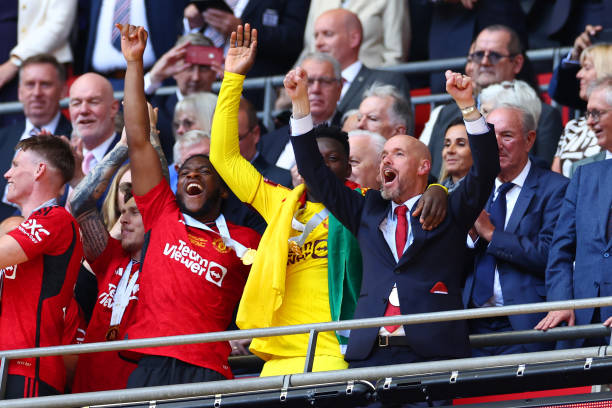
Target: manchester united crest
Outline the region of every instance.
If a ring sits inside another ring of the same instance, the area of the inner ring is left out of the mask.
[[[215,238],[212,243],[214,248],[219,252],[222,253],[226,253],[230,251],[230,248],[227,247],[223,241],[221,237],[217,237],[219,238]]]

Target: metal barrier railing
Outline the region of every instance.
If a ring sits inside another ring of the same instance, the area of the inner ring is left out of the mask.
[[[284,76],[267,77],[246,79],[244,83],[244,89],[264,89],[264,103],[263,110],[259,115],[267,129],[273,129],[273,113],[275,97],[274,87],[282,86]],[[389,67],[382,67],[378,69],[408,74],[417,74],[443,71],[447,69],[460,70],[464,68],[466,61],[464,57],[426,61],[420,61],[401,64]],[[532,50],[527,51],[527,55],[532,62],[551,61],[553,70],[564,56],[572,49],[569,47]],[[416,104],[431,104],[449,101],[448,95],[442,94],[415,97],[412,101],[413,109]],[[0,104],[0,114],[15,113],[23,110],[20,102],[9,102]],[[176,92],[176,86],[164,87],[157,90],[155,94],[168,95]],[[61,108],[68,107],[68,98],[64,98],[60,103]],[[113,96],[120,101],[123,97],[123,92],[115,92]],[[220,88],[220,82],[216,82],[213,86],[213,91],[217,92]]]
[[[406,325],[544,312],[555,310],[592,308],[612,305],[612,297],[597,298],[527,304],[498,307],[426,313],[299,325],[212,333],[208,333],[74,345],[0,351],[2,377],[6,376],[9,359],[63,355],[198,343],[202,343],[249,338],[309,333],[311,337],[306,363],[306,371],[311,368],[315,350],[316,336],[318,332],[396,325]],[[291,378],[291,385],[312,385],[323,382],[336,382],[351,379],[365,379],[443,371],[452,370],[490,367],[521,362],[554,361],[597,356],[601,351],[600,347],[543,352],[485,358],[462,359],[424,363],[345,370],[317,373],[308,373],[258,379],[225,381],[196,385],[190,384],[168,387],[154,387],[141,389],[83,394],[88,397],[76,395],[57,397],[42,397],[34,399],[5,401],[0,403],[0,408],[7,406],[71,406],[66,401],[72,401],[78,406],[96,403],[131,402],[159,398],[157,391],[166,398],[190,396],[196,390],[206,395],[226,392],[252,391],[276,386],[284,378]],[[609,352],[606,347],[604,356]],[[149,395],[146,390],[153,390]],[[40,400],[42,405],[37,405]]]

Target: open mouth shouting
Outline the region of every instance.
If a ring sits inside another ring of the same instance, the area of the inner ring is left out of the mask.
[[[185,192],[190,196],[196,196],[201,194],[204,190],[203,186],[200,183],[191,181],[187,184],[185,188]]]
[[[396,178],[397,174],[395,170],[388,167],[387,167],[383,169],[382,173],[383,179],[383,183],[384,185],[388,185],[392,183]]]

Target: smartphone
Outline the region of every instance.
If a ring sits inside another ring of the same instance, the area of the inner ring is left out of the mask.
[[[223,0],[196,0],[191,2],[197,7],[200,12],[202,12],[209,8],[212,8],[224,11],[233,14],[232,8]]]
[[[193,64],[202,65],[206,65],[210,66],[215,62],[221,65],[223,62],[223,50],[220,48],[209,46],[189,45],[186,50],[185,62]]]
[[[611,43],[612,45],[612,28],[606,28],[599,32],[594,36],[591,37],[591,40],[592,44],[607,43]]]

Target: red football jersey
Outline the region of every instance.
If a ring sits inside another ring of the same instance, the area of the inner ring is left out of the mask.
[[[27,262],[3,269],[4,274],[0,318],[0,348],[4,350],[30,348],[61,345],[64,332],[64,311],[71,299],[83,254],[83,250],[78,226],[75,220],[62,206],[49,206],[38,209],[9,234],[17,241],[28,257]],[[34,378],[38,370],[39,379],[63,393],[65,382],[65,371],[62,356],[11,360],[8,373]]]
[[[244,265],[231,248],[226,247],[219,235],[186,225],[175,198],[166,181],[162,181],[144,196],[134,198],[142,215],[146,233],[144,263],[141,267],[140,282],[140,292],[134,322],[127,330],[129,339],[225,331],[231,322],[234,310],[241,296],[250,267]],[[228,342],[209,343],[133,350],[141,353],[173,357],[188,363],[216,371],[228,378],[233,378],[227,360],[230,350]],[[232,238],[249,248],[258,248],[259,234],[248,228],[234,225],[228,222],[227,226]]]
[[[91,319],[86,331],[85,342],[89,343],[106,341],[106,335],[110,327],[113,303],[117,287],[130,260],[129,254],[124,251],[120,241],[110,238],[102,254],[90,263],[98,282],[98,297],[92,313]],[[127,379],[136,366],[135,363],[120,357],[117,351],[108,352],[81,354],[79,357],[72,389],[73,393],[99,391],[125,388],[127,384]],[[130,294],[130,300],[126,308],[120,323],[117,339],[122,339],[126,328],[132,318],[138,298],[139,286],[137,282]],[[139,264],[135,263],[130,272],[137,272]]]

